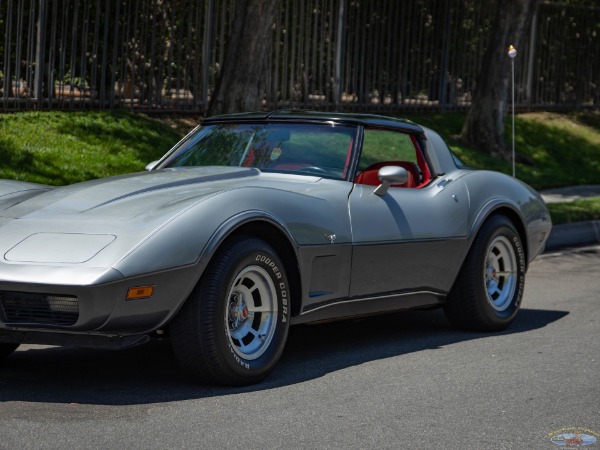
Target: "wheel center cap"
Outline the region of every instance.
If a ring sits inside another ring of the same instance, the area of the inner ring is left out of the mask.
[[[228,316],[229,318],[230,329],[237,329],[240,325],[243,322],[247,319],[250,314],[250,312],[247,306],[241,297],[237,295],[233,295],[229,308]]]
[[[239,316],[241,320],[245,320],[248,317],[249,313],[248,307],[245,305],[240,305]]]

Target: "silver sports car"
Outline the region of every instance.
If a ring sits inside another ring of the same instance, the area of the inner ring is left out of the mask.
[[[539,195],[524,183],[500,173],[465,168],[436,133],[413,122],[381,116],[294,111],[216,116],[205,120],[147,171],[56,188],[10,180],[0,181],[0,358],[8,356],[21,343],[119,348],[142,344],[157,335],[169,338],[181,366],[202,382],[237,386],[257,382],[272,370],[283,351],[290,325],[418,308],[443,307],[450,322],[459,328],[484,331],[502,330],[514,320],[521,302],[527,265],[542,252],[551,228],[550,215]]]

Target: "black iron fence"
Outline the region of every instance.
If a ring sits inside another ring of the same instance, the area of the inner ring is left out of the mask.
[[[146,111],[204,112],[223,61],[230,24],[234,16],[237,0],[0,0],[0,110],[51,109],[91,109],[125,107]],[[447,110],[468,108],[480,62],[490,33],[496,0],[282,0],[280,14],[273,26],[272,68],[265,98],[265,106],[369,111],[386,110]],[[521,109],[598,108],[600,97],[600,8],[544,0],[539,5],[526,42],[521,43],[516,64],[516,102]],[[244,75],[244,67],[238,67],[239,77]]]

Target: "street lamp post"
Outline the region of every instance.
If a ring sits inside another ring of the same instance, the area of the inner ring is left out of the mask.
[[[513,45],[509,45],[508,55],[511,59],[512,87],[512,174],[514,178],[516,176],[515,157],[515,67],[514,60],[517,55],[517,51]]]

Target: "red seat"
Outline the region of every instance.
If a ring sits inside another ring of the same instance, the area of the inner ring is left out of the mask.
[[[359,184],[377,186],[381,184],[378,174],[379,169],[385,166],[397,166],[405,168],[408,173],[408,178],[406,182],[407,183],[392,185],[392,187],[407,187],[411,188],[419,185],[420,177],[418,166],[414,163],[407,161],[383,161],[370,165],[355,178],[355,183]]]

